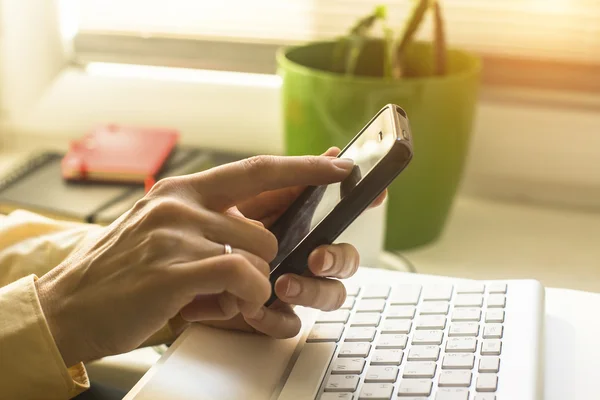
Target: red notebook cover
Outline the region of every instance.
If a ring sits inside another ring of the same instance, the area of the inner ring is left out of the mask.
[[[62,161],[62,170],[63,178],[69,180],[112,181],[144,183],[148,186],[148,181],[154,179],[174,148],[179,138],[179,132],[173,129],[131,127],[114,125],[107,125],[98,127],[82,138],[71,143],[71,148]]]

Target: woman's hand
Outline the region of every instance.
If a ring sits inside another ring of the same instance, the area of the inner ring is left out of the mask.
[[[109,226],[98,241],[81,249],[37,281],[40,302],[52,333],[65,362],[68,365],[134,349],[177,314],[189,321],[210,320],[228,320],[240,312],[257,320],[253,325],[267,332],[271,314],[258,318],[270,293],[268,262],[273,259],[277,251],[276,238],[260,224],[235,214],[231,208],[255,198],[262,193],[295,186],[318,185],[341,181],[350,173],[353,164],[333,157],[255,157],[192,175],[162,180],[135,207]],[[344,259],[350,254],[342,246],[334,247],[334,266],[340,269],[329,275],[346,275],[352,272],[357,261]],[[311,266],[326,265],[325,248],[311,255]],[[234,254],[224,254],[224,244],[231,244]],[[307,298],[302,294],[283,298],[296,300]],[[343,300],[339,293],[336,302],[327,307],[333,307]],[[333,280],[328,285],[340,285]],[[292,285],[283,281],[284,287]]]
[[[314,277],[303,277],[293,274],[287,274],[280,277],[275,284],[275,291],[279,299],[268,308],[264,307],[254,314],[246,312],[228,321],[216,321],[204,322],[213,326],[248,331],[256,330],[277,338],[294,337],[301,329],[301,321],[294,311],[292,305],[300,305],[327,311],[338,309],[343,303],[346,297],[346,292],[342,283],[332,278],[350,278],[356,271],[359,264],[359,256],[355,248],[348,244],[336,244],[317,248],[311,254],[308,260],[308,266]],[[248,218],[259,222],[268,228],[273,224],[306,187],[304,186],[295,186],[262,193],[231,208],[228,213]],[[332,147],[323,156],[337,156],[340,150]],[[370,207],[379,206],[384,200],[387,193],[383,193]]]

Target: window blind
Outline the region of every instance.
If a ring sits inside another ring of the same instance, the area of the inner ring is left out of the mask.
[[[76,18],[79,32],[102,34],[122,34],[145,37],[150,36],[158,37],[212,39],[242,42],[292,44],[321,39],[330,39],[344,33],[359,17],[371,12],[376,5],[386,4],[389,11],[389,24],[399,31],[414,0],[393,0],[387,1],[359,0],[90,0],[64,0],[63,8]],[[522,58],[596,64],[600,64],[600,0],[440,0],[444,12],[448,41],[451,47],[459,47],[485,54]],[[417,37],[426,40],[431,37],[431,21],[428,16]]]

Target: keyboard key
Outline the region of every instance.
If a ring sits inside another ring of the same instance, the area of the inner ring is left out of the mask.
[[[361,374],[365,365],[366,361],[362,358],[338,358],[333,362],[332,367],[332,374]]]
[[[442,369],[472,369],[474,365],[475,360],[475,356],[473,354],[463,353],[450,353],[444,355],[442,365]]]
[[[495,310],[491,309],[493,310],[488,310],[486,313],[485,322],[498,323],[503,323],[505,314],[504,310]]]
[[[502,338],[503,332],[503,325],[501,324],[488,324],[484,326],[483,337],[485,339],[498,339]]]
[[[487,307],[490,308],[504,308],[506,303],[506,296],[503,294],[490,294],[487,299]]]
[[[469,400],[469,393],[468,389],[456,388],[438,388],[436,395],[435,400]]]
[[[453,310],[452,317],[451,321],[480,321],[481,317],[481,310],[478,308],[457,308]]]
[[[391,305],[417,305],[420,297],[421,289],[421,285],[412,285],[409,284],[405,285],[399,285],[395,287],[390,299]]]
[[[488,285],[488,289],[489,293],[500,293],[505,294],[507,291],[507,285],[504,283],[492,283]]]
[[[320,312],[317,318],[316,323],[343,323],[345,324],[348,320],[350,314],[349,311],[343,310],[335,310],[337,311],[325,312]]]
[[[443,315],[447,315],[449,307],[449,303],[445,301],[432,301],[428,302],[424,302],[419,309],[419,313],[422,315],[433,315],[438,314]]]
[[[353,317],[351,321],[351,326],[368,326],[375,327],[379,325],[380,319],[380,314],[376,313],[356,313]]]
[[[355,301],[355,297],[351,296],[347,296],[343,304],[340,308],[340,310],[351,310],[354,306],[356,299]]]
[[[496,398],[495,394],[491,393],[480,393],[475,396],[474,400],[496,400]]]
[[[456,296],[454,303],[454,307],[481,307],[483,304],[483,296],[480,294],[461,294]]]
[[[367,369],[365,377],[365,382],[369,383],[376,382],[382,383],[386,382],[389,383],[393,383],[396,381],[398,374],[398,367],[392,366],[372,366]]]
[[[463,352],[474,353],[477,348],[477,339],[473,337],[450,337],[446,343],[446,352],[452,353],[455,352]]]
[[[429,301],[444,300],[448,301],[451,299],[452,295],[453,286],[448,284],[438,284],[434,285],[426,286],[423,295],[423,301]]]
[[[403,379],[400,383],[398,391],[398,397],[417,396],[429,396],[431,392],[432,386],[432,381],[423,379]]]
[[[479,365],[479,372],[493,372],[495,373],[499,371],[500,362],[500,358],[498,357],[489,356],[485,356],[480,358]]]
[[[447,371],[442,371],[438,379],[438,386],[443,387],[469,387],[471,383],[472,375],[471,371],[459,370],[452,371],[446,370]]]
[[[475,337],[478,336],[479,330],[479,323],[475,322],[455,322],[450,325],[449,334],[450,337],[463,336],[471,336]]]
[[[376,328],[366,327],[350,327],[347,332],[345,337],[345,341],[354,342],[370,342],[374,339],[376,332]]]
[[[352,392],[356,391],[359,382],[360,376],[358,375],[331,375],[327,380],[325,386],[325,392]]]
[[[408,361],[437,361],[439,357],[440,351],[439,346],[431,345],[413,345],[409,351],[408,357]]]
[[[387,299],[390,293],[391,287],[387,285],[375,285],[373,286],[368,286],[364,288],[362,296],[365,299],[374,298],[378,298]]]
[[[339,353],[339,357],[361,357],[366,358],[369,354],[371,347],[371,343],[362,343],[360,342],[356,343],[351,342],[347,343],[343,343]]]
[[[385,300],[381,299],[364,299],[359,301],[357,308],[357,312],[377,312],[382,313],[385,307]]]
[[[425,345],[441,345],[443,338],[443,331],[435,330],[416,330],[413,336],[412,340],[412,344]]]
[[[408,362],[404,368],[403,375],[404,378],[434,378],[437,366],[436,362],[424,362],[420,361],[418,362]]]
[[[500,355],[501,353],[501,340],[495,339],[488,339],[482,341],[481,352],[482,355]]]
[[[375,349],[371,359],[371,365],[400,365],[402,361],[403,357],[403,351],[398,349]]]
[[[393,305],[388,308],[387,318],[392,319],[390,318],[407,319],[413,319],[415,314],[415,306],[409,306]]]
[[[307,338],[307,342],[335,342],[339,341],[342,335],[344,329],[344,325],[340,323],[327,323],[323,324],[315,324]]]
[[[477,379],[476,388],[477,392],[495,392],[497,388],[498,378],[497,374],[485,373],[480,373]]]
[[[407,343],[408,339],[408,335],[404,334],[381,334],[378,340],[376,347],[378,349],[402,349],[406,348]]]
[[[463,284],[457,285],[456,289],[456,293],[458,294],[469,293],[474,293],[483,294],[485,290],[485,285],[482,283],[465,283]]]
[[[419,317],[417,324],[416,329],[441,330],[445,329],[446,323],[446,317],[442,315],[425,315]]]
[[[394,388],[393,384],[385,383],[365,383],[362,387],[359,398],[359,400],[390,400],[393,392]]]
[[[323,393],[319,399],[322,400],[354,400],[354,397],[352,393],[335,393],[329,392],[331,393]]]
[[[411,329],[412,324],[412,320],[393,319],[389,319],[384,322],[382,326],[382,333],[409,333]]]
[[[361,288],[358,286],[347,286],[346,289],[347,296],[357,296],[360,292]]]

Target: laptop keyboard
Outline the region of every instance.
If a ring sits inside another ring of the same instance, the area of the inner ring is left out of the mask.
[[[457,285],[444,284],[426,285],[409,284],[394,286],[383,285],[349,288],[347,298],[341,309],[331,312],[321,312],[307,338],[307,343],[335,343],[335,350],[318,391],[317,399],[326,400],[400,399],[471,400],[495,400],[501,366],[506,302],[510,300],[510,292],[506,283],[494,283],[486,284],[477,282]]]

